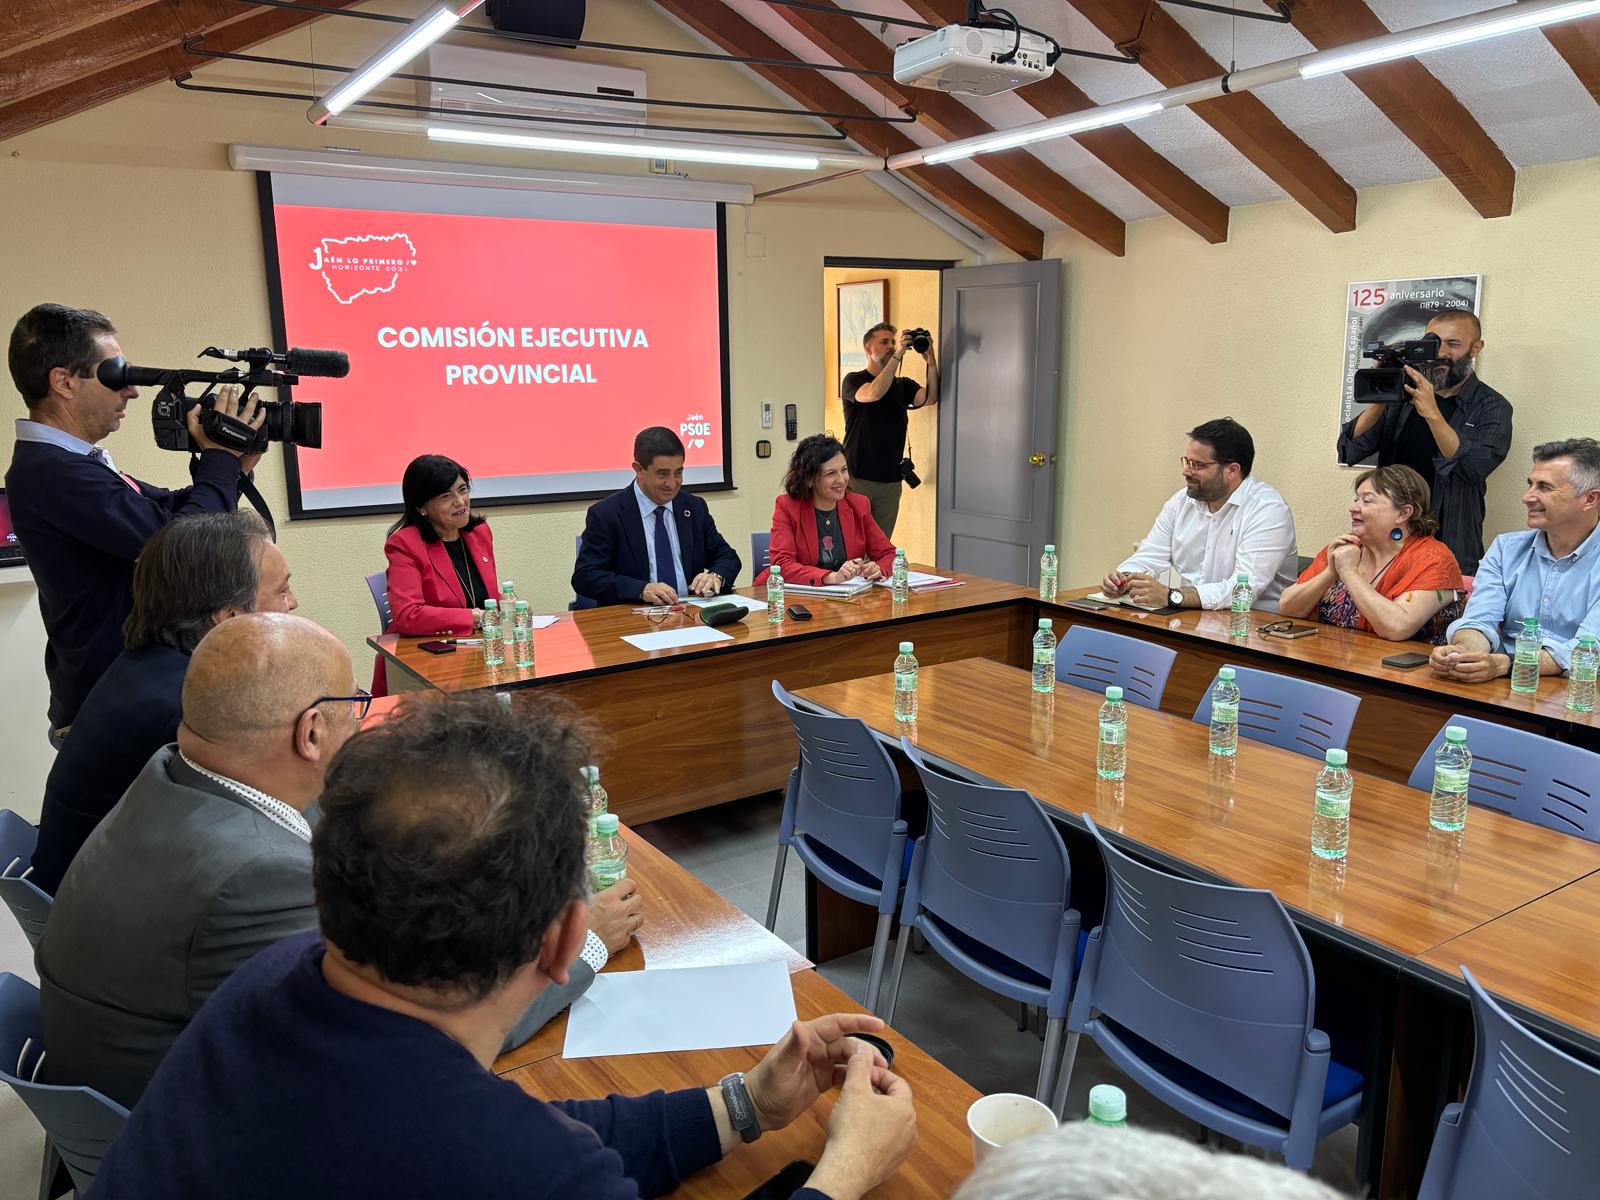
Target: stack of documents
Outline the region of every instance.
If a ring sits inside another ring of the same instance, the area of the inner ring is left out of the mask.
[[[851,597],[856,596],[869,589],[873,585],[859,576],[853,579],[832,585],[817,584],[808,585],[784,582],[785,594],[833,597]]]

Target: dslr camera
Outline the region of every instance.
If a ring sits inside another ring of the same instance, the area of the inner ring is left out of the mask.
[[[1353,382],[1353,400],[1357,403],[1405,403],[1409,398],[1405,390],[1407,380],[1405,368],[1409,366],[1426,374],[1428,368],[1442,361],[1439,353],[1441,342],[1437,334],[1427,332],[1422,338],[1390,344],[1371,342],[1365,344],[1363,357],[1374,359],[1375,366],[1356,370]]]
[[[920,328],[912,328],[902,331],[903,336],[909,337],[911,341],[911,348],[918,354],[926,353],[932,344],[932,335],[928,330]]]
[[[910,489],[914,489],[920,486],[922,481],[916,470],[915,464],[910,456],[902,457],[899,467],[900,476]]]
[[[236,350],[208,347],[198,355],[246,364],[220,371],[152,368],[131,365],[121,356],[105,360],[96,371],[101,384],[116,391],[129,386],[157,386],[161,389],[152,405],[152,426],[157,445],[165,450],[199,452],[190,437],[187,420],[190,411],[199,407],[201,428],[212,442],[239,453],[264,451],[272,441],[310,448],[322,447],[322,404],[285,399],[260,403],[265,417],[260,429],[218,410],[215,389],[220,384],[238,384],[246,396],[254,387],[290,388],[299,383],[302,375],[341,378],[349,373],[349,359],[343,352],[294,348],[282,353],[263,348]],[[207,385],[198,396],[188,396],[186,388],[195,382]]]

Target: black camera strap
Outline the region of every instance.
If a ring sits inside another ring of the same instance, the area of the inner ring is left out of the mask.
[[[276,526],[269,506],[249,475],[241,474],[239,488],[240,492],[263,519],[274,541],[276,540]]]

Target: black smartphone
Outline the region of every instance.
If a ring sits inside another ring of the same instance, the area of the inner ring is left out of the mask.
[[[744,1200],[786,1200],[807,1184],[815,1165],[803,1160],[795,1160],[747,1195]]]
[[[787,613],[790,618],[798,621],[802,621],[811,619],[812,615],[811,611],[803,605],[795,604],[787,606]]]
[[[456,643],[449,641],[438,640],[419,643],[419,649],[427,653],[439,655],[454,653],[457,648]]]
[[[1386,657],[1381,660],[1382,664],[1400,669],[1411,669],[1421,666],[1429,661],[1429,655],[1413,652],[1407,652]]]

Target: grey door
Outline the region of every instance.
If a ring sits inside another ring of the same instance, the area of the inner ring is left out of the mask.
[[[1022,584],[1035,584],[1043,545],[1055,541],[1055,443],[1060,381],[1062,264],[1058,259],[1038,262],[949,269],[942,272],[941,389],[939,400],[939,454],[936,540],[938,566]]]

